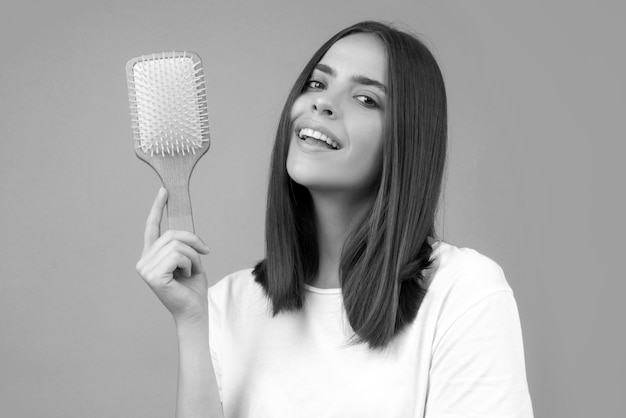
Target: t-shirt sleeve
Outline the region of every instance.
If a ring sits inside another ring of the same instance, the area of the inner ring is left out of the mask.
[[[512,292],[508,290],[499,290],[483,297],[465,310],[445,329],[433,350],[425,418],[468,418],[472,417],[491,418],[532,418],[533,414],[526,378],[521,329],[518,311]]]

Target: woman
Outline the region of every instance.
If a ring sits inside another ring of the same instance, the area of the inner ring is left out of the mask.
[[[226,417],[532,417],[532,410],[526,382],[520,326],[515,300],[498,264],[472,250],[455,248],[434,238],[434,219],[442,181],[446,148],[446,95],[439,68],[427,48],[414,37],[379,23],[365,21],[339,32],[317,51],[296,81],[282,113],[273,153],[266,219],[266,258],[253,269],[233,273],[208,290],[199,256],[208,252],[201,239],[190,233],[169,230],[160,237],[158,224],[168,195],[161,190],[148,217],[143,255],[136,268],[176,319],[180,347],[178,416],[221,416],[220,401]]]

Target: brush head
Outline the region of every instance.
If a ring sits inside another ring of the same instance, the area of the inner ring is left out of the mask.
[[[131,59],[126,65],[133,137],[135,142],[136,152],[140,158],[147,161],[153,157],[174,158],[185,156],[194,156],[198,158],[208,150],[210,143],[206,88],[200,56],[191,52],[179,52],[175,51],[145,55]]]

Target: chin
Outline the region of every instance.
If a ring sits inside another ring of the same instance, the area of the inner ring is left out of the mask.
[[[296,183],[302,186],[310,189],[327,188],[331,188],[336,187],[336,181],[329,176],[327,172],[309,167],[305,167],[302,165],[295,165],[291,168],[288,164],[287,169],[289,177]]]
[[[328,167],[320,161],[311,160],[308,156],[297,150],[290,149],[287,159],[286,166],[287,172],[290,178],[295,182],[305,187],[309,187],[321,183],[319,182],[326,183],[331,180]]]

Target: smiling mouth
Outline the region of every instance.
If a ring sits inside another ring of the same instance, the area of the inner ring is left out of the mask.
[[[326,135],[323,133],[313,129],[309,128],[301,128],[297,134],[300,139],[306,142],[313,144],[325,144],[329,149],[336,150],[340,149],[340,146]]]

